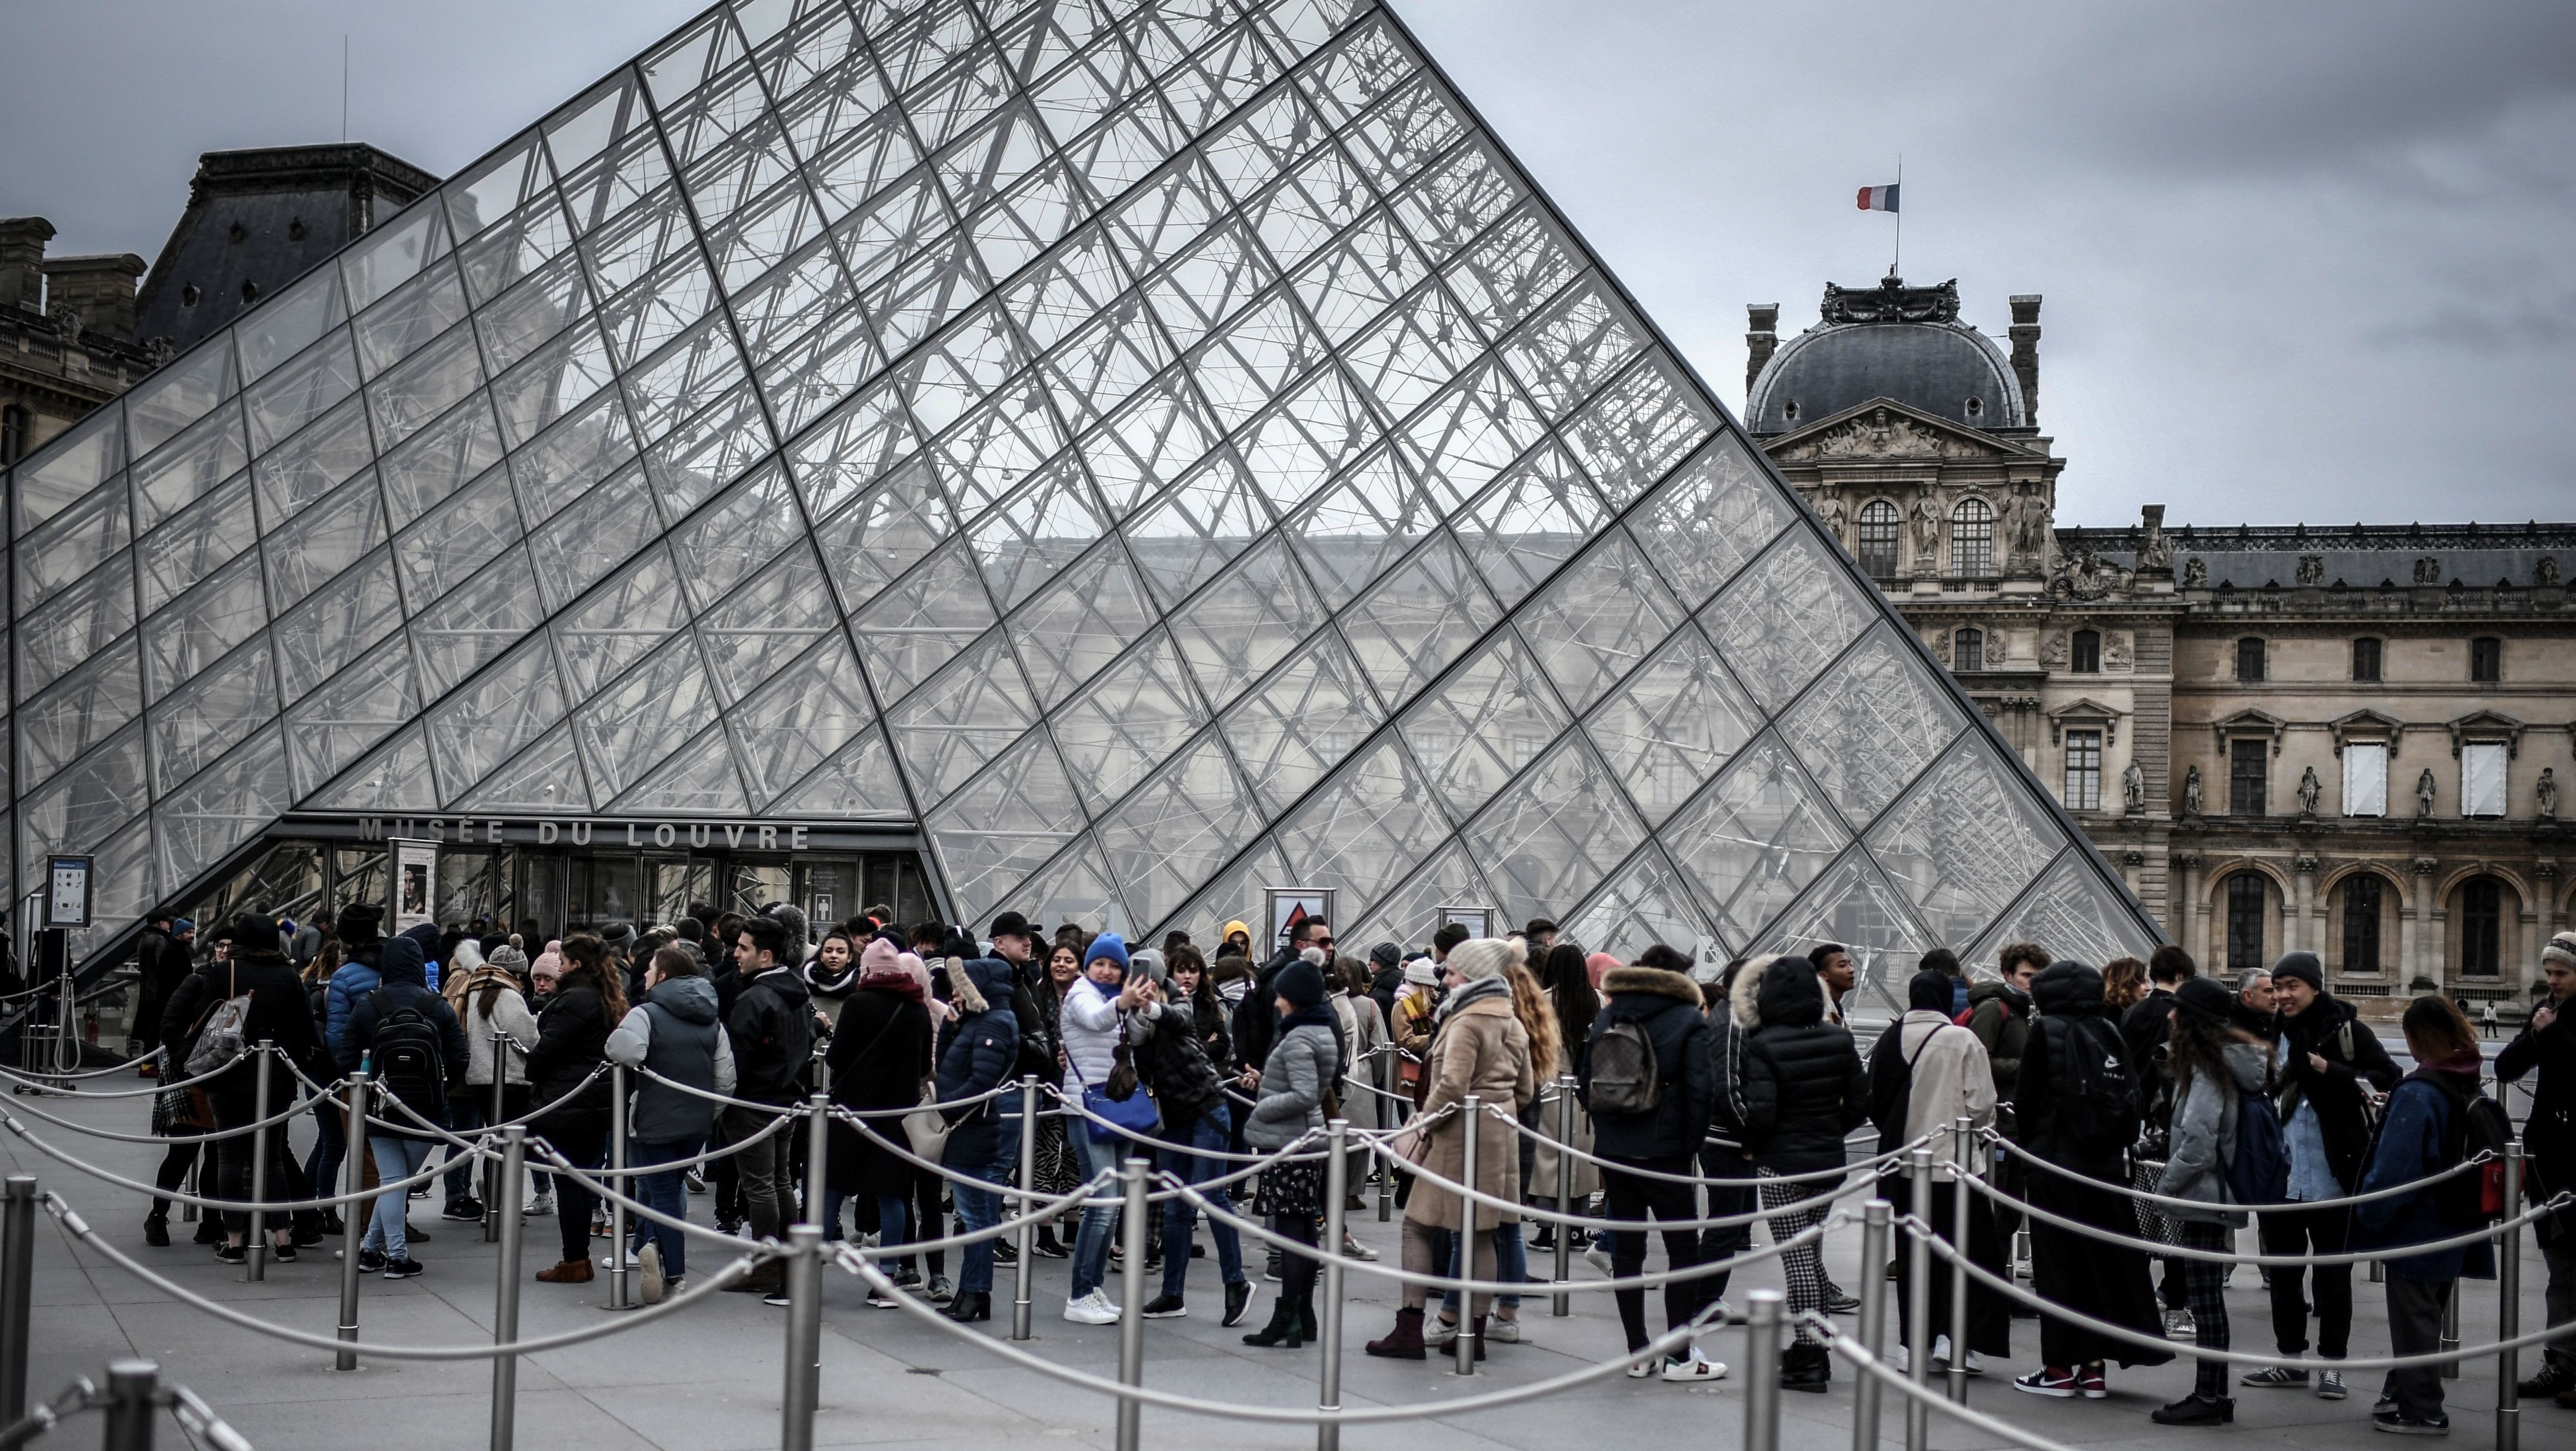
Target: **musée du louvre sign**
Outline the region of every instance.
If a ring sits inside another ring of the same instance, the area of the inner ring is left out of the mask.
[[[754,819],[657,820],[640,818],[334,815],[299,813],[286,818],[271,835],[376,844],[389,840],[421,840],[457,847],[528,846],[611,852],[635,851],[757,853],[914,849],[919,835],[907,821],[821,823]]]

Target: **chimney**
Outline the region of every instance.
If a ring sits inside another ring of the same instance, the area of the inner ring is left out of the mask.
[[[78,313],[83,328],[131,341],[135,333],[137,280],[147,269],[144,260],[133,253],[60,257],[43,262],[42,271],[49,284],[48,307],[70,306]]]
[[[42,311],[42,267],[45,245],[56,233],[50,222],[40,217],[0,218],[0,308],[19,308],[31,312]]]
[[[1748,357],[1746,384],[1748,400],[1753,384],[1777,348],[1776,325],[1780,307],[1777,303],[1747,305],[1750,330],[1747,335]]]
[[[2037,344],[2042,332],[2038,321],[2042,298],[2038,293],[2009,296],[2012,321],[2008,335],[2012,345],[2011,361],[2024,398],[2024,426],[2037,427],[2038,377]]]

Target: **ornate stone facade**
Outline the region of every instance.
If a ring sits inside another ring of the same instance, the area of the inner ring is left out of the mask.
[[[2125,529],[2055,528],[2054,491],[2064,465],[2035,420],[2039,297],[2012,298],[2014,407],[1996,427],[1971,421],[1951,372],[1922,364],[1924,339],[1898,341],[1886,318],[1850,321],[1852,290],[1831,291],[1819,326],[1782,343],[1773,305],[1755,308],[1748,412],[1766,449],[2177,941],[2212,971],[2268,962],[2293,947],[2320,953],[2339,992],[2393,1004],[2427,981],[2470,1001],[2522,1002],[2538,980],[2538,946],[2576,914],[2559,867],[2572,833],[2559,821],[2558,785],[2576,763],[2576,619],[2559,580],[2576,555],[2576,525],[2169,528],[2158,504]],[[1958,319],[1954,286],[1947,305],[1919,305],[1921,328],[1955,351],[1960,333],[2002,355]],[[1792,403],[1827,389],[1853,401],[1821,417]],[[1854,386],[1872,347],[1883,350],[1882,387]],[[1831,357],[1831,377],[1803,373],[1800,358]]]

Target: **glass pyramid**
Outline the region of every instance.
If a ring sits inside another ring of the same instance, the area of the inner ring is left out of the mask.
[[[2119,885],[1384,9],[1356,0],[750,0],[710,11],[94,415],[13,472],[13,828],[23,886],[54,850],[101,858],[103,936],[201,880],[290,810],[734,815],[917,823],[954,914],[1094,912],[1145,933],[1246,915],[1264,885],[1336,887],[1345,940],[1424,939],[1441,904],[1558,916],[1585,943],[1625,954],[1659,938],[1714,956],[1837,938],[1889,972],[1936,943],[1985,960],[2013,932],[2097,959],[2155,940]]]

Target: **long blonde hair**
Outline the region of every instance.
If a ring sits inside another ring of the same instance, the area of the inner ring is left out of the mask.
[[[1560,1042],[1558,1017],[1546,989],[1526,966],[1514,965],[1507,970],[1513,1008],[1530,1041],[1533,1076],[1543,1082],[1554,1077]]]

